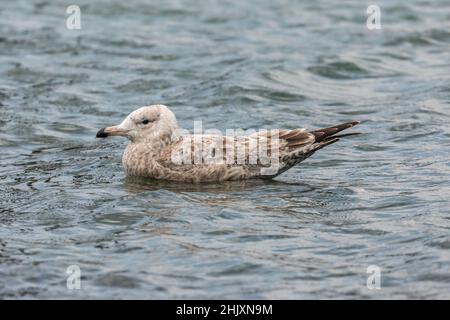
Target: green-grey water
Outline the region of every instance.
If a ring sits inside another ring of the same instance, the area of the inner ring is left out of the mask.
[[[179,298],[309,299],[326,298],[450,298],[450,142],[450,7],[447,0],[380,1],[382,30],[366,29],[366,9],[371,3],[363,1],[86,1],[0,1],[0,298],[151,298],[156,299]],[[121,154],[127,142],[119,138],[96,141],[95,134],[100,127],[117,123],[137,107],[161,102],[171,107],[182,126],[192,130],[194,120],[202,120],[205,128],[317,128],[351,120],[363,121],[357,128],[361,133],[322,150],[307,161],[273,180],[200,185],[190,185],[125,178],[121,165]],[[66,7],[73,3],[81,7],[81,30],[66,29]],[[81,290],[68,290],[66,269],[73,264],[81,268]],[[381,289],[369,290],[366,284],[370,264],[381,269]]]

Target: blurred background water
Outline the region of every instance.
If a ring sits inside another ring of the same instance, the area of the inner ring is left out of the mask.
[[[447,0],[387,1],[219,1],[73,1],[19,0],[0,3],[0,298],[253,298],[257,299],[376,298],[450,298],[450,142],[450,5]],[[256,181],[201,185],[187,185],[126,178],[121,167],[121,154],[127,142],[121,139],[95,140],[97,129],[118,122],[136,107],[157,103],[171,106],[182,126],[192,130],[193,120],[203,120],[204,128],[316,128],[350,120],[363,120],[358,128],[364,135],[349,138],[327,148],[271,182]],[[371,4],[380,5],[382,30],[366,29],[366,8]],[[66,8],[73,3],[81,7],[81,30],[66,29]],[[66,289],[67,266],[79,265],[82,275],[81,291]],[[381,267],[381,290],[369,290],[366,285],[368,265]]]

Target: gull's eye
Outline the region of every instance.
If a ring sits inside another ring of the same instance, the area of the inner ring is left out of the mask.
[[[150,121],[148,119],[144,119],[143,121],[142,119],[142,124],[144,124],[144,125],[149,123]]]

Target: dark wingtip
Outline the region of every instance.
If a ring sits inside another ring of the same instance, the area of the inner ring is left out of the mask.
[[[105,138],[109,135],[105,132],[105,128],[103,128],[99,130],[96,135],[96,138]]]
[[[338,137],[336,134],[344,130],[352,127],[360,123],[360,121],[352,121],[330,127],[317,130],[309,132],[315,136],[315,138],[316,142],[320,142],[325,140],[329,140],[335,137]],[[344,135],[340,135],[339,137],[342,137],[346,135]]]

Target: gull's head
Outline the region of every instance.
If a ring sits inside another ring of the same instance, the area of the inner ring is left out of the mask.
[[[103,128],[98,131],[96,137],[99,138],[105,138],[109,136],[125,136],[133,142],[139,142],[152,141],[156,139],[160,139],[167,138],[174,139],[178,128],[177,122],[174,114],[170,111],[168,107],[163,105],[152,105],[139,108],[131,113],[118,125]]]

